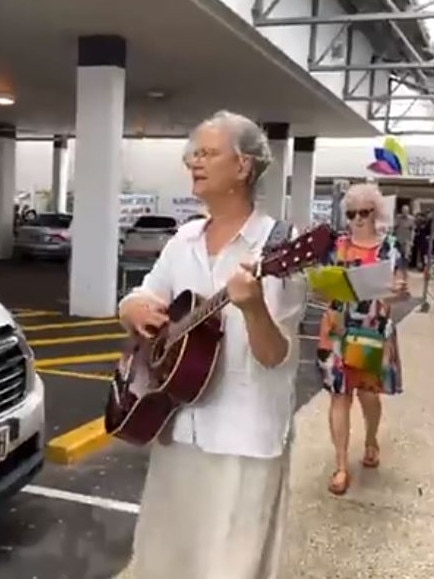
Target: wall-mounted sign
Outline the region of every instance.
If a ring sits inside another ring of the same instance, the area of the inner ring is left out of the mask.
[[[389,136],[385,138],[385,139],[382,147],[374,147],[374,160],[368,165],[368,169],[377,174],[395,176],[405,175],[408,171],[408,156],[405,148],[396,138]]]
[[[430,177],[434,176],[434,159],[420,156],[408,157],[408,174],[411,176],[426,177]]]
[[[202,203],[194,196],[190,195],[191,196],[185,196],[173,197],[171,200],[170,214],[180,222],[182,223],[191,216],[197,214],[201,213],[205,214],[205,209]]]
[[[395,138],[388,136],[384,142],[383,147],[375,147],[374,152],[375,160],[368,167],[372,172],[383,175],[400,176],[429,177],[434,176],[434,158],[429,158],[418,155],[411,155],[406,147]]]
[[[131,227],[140,216],[148,214],[155,214],[158,210],[158,196],[150,193],[140,193],[126,192],[121,195],[120,202],[121,207],[119,223],[120,227]]]

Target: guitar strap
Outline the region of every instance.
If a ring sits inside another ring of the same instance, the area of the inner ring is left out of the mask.
[[[293,225],[287,221],[281,220],[276,220],[263,247],[262,252],[264,254],[271,251],[276,247],[283,243],[283,242],[291,239],[293,231]]]

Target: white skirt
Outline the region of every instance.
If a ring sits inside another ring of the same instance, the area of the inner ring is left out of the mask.
[[[175,443],[165,447],[157,443],[153,448],[135,535],[133,561],[121,577],[135,579],[283,579],[289,577],[288,544],[289,518],[288,506],[289,494],[289,470],[290,454],[288,445],[282,456],[271,459],[262,459],[205,453],[194,446]]]

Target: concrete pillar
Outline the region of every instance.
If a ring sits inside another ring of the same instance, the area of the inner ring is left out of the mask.
[[[273,162],[267,171],[259,185],[258,197],[261,206],[266,213],[277,219],[281,219],[285,217],[285,202],[287,190],[288,166],[288,151],[289,125],[286,123],[265,123],[262,125],[268,137],[273,156]]]
[[[72,315],[103,317],[112,315],[116,312],[117,294],[118,230],[122,173],[122,145],[124,112],[126,44],[124,39],[116,36],[93,36],[79,38],[79,64],[77,74],[76,148],[75,157],[75,176],[69,309]]]
[[[315,180],[315,137],[295,137],[293,148],[293,160],[291,184],[291,191],[290,210],[291,220],[300,231],[311,225],[314,196]]]
[[[53,143],[53,154],[52,177],[52,209],[57,212],[66,212],[67,202],[68,174],[69,165],[68,164],[69,159],[68,152],[68,141],[66,137],[55,135]]]
[[[0,259],[7,259],[12,258],[14,237],[13,227],[14,215],[14,199],[16,191],[16,130],[14,126],[0,123]]]

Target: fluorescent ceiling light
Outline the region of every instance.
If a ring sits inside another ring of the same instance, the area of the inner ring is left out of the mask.
[[[160,99],[164,99],[166,95],[166,93],[162,90],[156,89],[152,89],[154,90],[149,90],[147,93],[148,98],[159,100]]]
[[[0,93],[0,106],[9,106],[15,104],[15,99],[13,95],[5,93]]]

